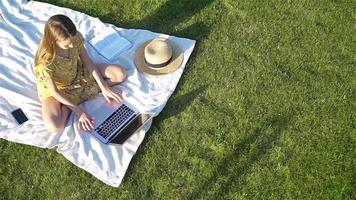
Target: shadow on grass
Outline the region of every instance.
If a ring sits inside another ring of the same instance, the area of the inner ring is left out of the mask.
[[[136,27],[140,27],[154,31],[164,31],[169,33],[167,34],[172,34],[176,33],[175,30],[175,26],[185,21],[190,19],[190,18],[198,13],[204,8],[211,4],[215,0],[193,0],[195,1],[187,0],[182,0],[178,1],[174,0],[170,0],[157,9],[157,11],[141,20],[134,21],[132,22]]]
[[[288,113],[283,113],[285,114],[271,116],[262,122],[260,127],[252,131],[252,133],[245,138],[234,145],[234,149],[222,160],[216,168],[212,176],[196,188],[195,191],[188,195],[187,199],[204,199],[208,197],[210,199],[220,199],[225,197],[223,196],[230,193],[228,192],[243,182],[243,176],[249,172],[252,166],[269,153],[269,151],[273,148],[274,144],[280,137],[282,133],[288,126],[291,122],[294,114]],[[271,128],[274,130],[269,133],[266,128]],[[237,169],[232,171],[228,169],[233,169]],[[211,192],[215,190],[215,194]]]
[[[218,104],[211,100],[206,99],[205,97],[202,97],[199,99],[203,106],[207,106],[211,109],[215,111],[223,114],[231,119],[235,119],[236,117],[235,112],[233,110],[229,109],[227,105],[222,104]]]
[[[207,88],[208,87],[204,85],[187,93],[177,97],[172,98],[172,99],[167,102],[168,106],[166,106],[165,112],[163,112],[153,119],[153,122],[151,126],[158,127],[164,120],[174,116],[176,116],[183,112],[194,100],[205,92]],[[145,151],[141,149],[143,148],[139,148],[137,153],[136,154],[133,158],[126,172],[126,176],[125,176],[123,181],[125,181],[125,177],[129,176],[130,173],[131,175],[131,166],[135,165],[137,159],[139,160],[141,156],[143,156],[142,152],[144,152]],[[140,146],[146,146],[146,144],[150,141],[146,139],[144,139]],[[149,137],[152,133],[151,129],[147,132],[145,137]]]
[[[185,94],[177,97],[175,97],[168,101],[167,104],[170,104],[165,108],[167,108],[163,114],[162,112],[162,115],[157,116],[157,121],[162,121],[171,117],[178,115],[186,109],[193,101],[195,99],[206,91],[207,87],[207,86],[204,85]]]
[[[150,30],[156,32],[163,33],[180,37],[184,37],[191,38],[199,42],[205,39],[208,33],[211,25],[206,22],[197,22],[184,29],[177,30],[175,26],[186,21],[190,19],[195,15],[199,13],[202,9],[208,6],[216,0],[182,0],[178,1],[174,0],[170,0],[157,9],[154,13],[142,19],[138,20],[134,20],[120,21],[120,24],[115,23],[117,22],[113,16],[117,15],[116,11],[112,11],[108,13],[104,14],[97,13],[89,7],[80,7],[73,3],[69,2],[64,3],[53,0],[39,0],[40,2],[44,2],[64,7],[70,8],[75,10],[98,18],[107,23],[111,23],[119,27],[126,28],[145,29]]]

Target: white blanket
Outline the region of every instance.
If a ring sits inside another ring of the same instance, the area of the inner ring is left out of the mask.
[[[131,48],[119,55],[113,63],[124,66],[128,72],[128,80],[119,86],[124,90],[124,98],[133,102],[143,111],[150,112],[157,116],[163,108],[176,87],[189,57],[193,50],[196,41],[156,33],[145,30],[119,28],[111,24],[102,23],[99,19],[73,10],[35,1],[17,0],[0,0],[0,97],[0,138],[10,141],[45,148],[54,148],[75,165],[85,170],[105,183],[114,187],[119,187],[131,159],[138,148],[151,124],[150,122],[140,131],[131,136],[123,145],[116,146],[103,144],[90,134],[81,132],[77,128],[77,118],[72,112],[64,130],[61,134],[50,134],[44,127],[41,111],[41,103],[37,95],[36,82],[33,71],[33,59],[43,32],[44,24],[51,15],[58,14],[64,14],[70,17],[84,37],[88,41],[107,27],[112,27],[133,44]],[[178,44],[184,52],[184,60],[182,66],[174,73],[158,77],[144,75],[138,72],[134,64],[135,51],[142,42],[159,36],[172,39]],[[18,107],[22,108],[30,120],[21,125],[16,124],[15,119],[11,116],[10,111]],[[105,101],[100,93],[96,99],[84,102],[80,106],[86,109],[90,113],[96,106]],[[91,46],[86,43],[86,48],[94,62],[107,62]]]

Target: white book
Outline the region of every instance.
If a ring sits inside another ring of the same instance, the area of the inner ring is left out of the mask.
[[[128,49],[132,46],[131,42],[124,38],[111,27],[107,27],[99,34],[92,38],[89,42],[99,53],[107,59],[111,61],[114,58],[119,54]]]

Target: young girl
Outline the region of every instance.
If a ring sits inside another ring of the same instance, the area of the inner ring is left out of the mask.
[[[79,117],[78,128],[87,131],[92,130],[94,122],[92,118],[82,109],[77,105],[88,99],[96,98],[97,93],[101,91],[108,102],[112,99],[119,102],[122,100],[121,91],[110,87],[121,82],[126,78],[126,73],[123,67],[107,64],[94,64],[88,55],[83,45],[84,41],[82,34],[78,31],[73,23],[67,16],[61,15],[54,15],[45,23],[44,34],[35,57],[35,73],[37,80],[38,95],[42,103],[42,112],[44,121],[48,130],[52,132],[58,132],[62,130],[71,111],[72,111]]]

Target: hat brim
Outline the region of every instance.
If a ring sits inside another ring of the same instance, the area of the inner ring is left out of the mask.
[[[171,45],[172,49],[172,61],[165,66],[161,67],[150,67],[146,62],[144,56],[144,50],[148,43],[152,41],[153,39],[147,41],[140,45],[138,49],[136,51],[135,60],[135,64],[138,70],[147,74],[152,75],[163,75],[171,73],[177,70],[181,65],[183,61],[184,56],[180,48],[173,42],[167,39],[165,40]]]

